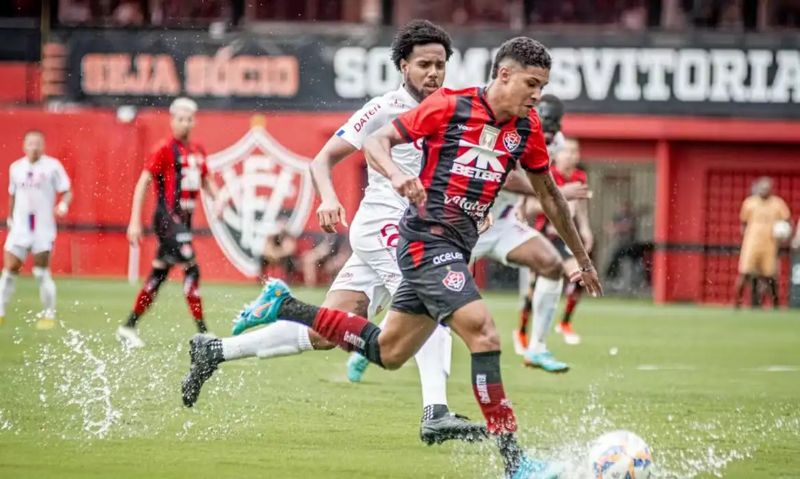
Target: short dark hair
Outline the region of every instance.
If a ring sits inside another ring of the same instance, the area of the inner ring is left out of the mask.
[[[408,60],[413,50],[414,46],[436,43],[440,44],[444,47],[447,61],[453,53],[450,36],[443,28],[427,20],[415,19],[406,24],[398,30],[393,40],[391,47],[392,60],[397,69],[400,70],[400,64],[401,60]]]
[[[549,70],[551,67],[551,58],[545,46],[539,42],[531,38],[522,36],[510,39],[503,43],[496,54],[492,68],[491,79],[496,79],[500,62],[506,59],[510,59],[519,63],[525,67],[530,66],[545,68]]]

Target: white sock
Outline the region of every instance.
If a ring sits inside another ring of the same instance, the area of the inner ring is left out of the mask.
[[[15,286],[16,274],[4,268],[0,277],[0,316],[5,316],[6,307],[15,290]]]
[[[278,321],[263,328],[237,336],[222,338],[223,357],[227,360],[238,359],[257,356],[262,359],[299,354],[312,348],[309,336],[308,328],[300,324],[289,321]]]
[[[415,356],[419,372],[421,384],[423,403],[423,408],[434,405],[447,405],[446,385],[450,367],[451,350],[452,340],[449,329],[441,326],[436,328]]]
[[[563,285],[563,279],[554,280],[544,277],[539,277],[536,283],[532,300],[533,312],[533,330],[534,334],[529,343],[528,351],[537,354],[547,351],[546,343],[546,339],[550,331],[555,315],[558,303],[560,299]]]
[[[44,317],[50,319],[55,319],[56,291],[56,286],[52,278],[49,268],[34,266],[33,269],[33,275],[36,279],[39,286],[40,299],[44,310]]]

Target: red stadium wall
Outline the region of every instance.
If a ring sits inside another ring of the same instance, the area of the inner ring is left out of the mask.
[[[6,189],[9,163],[21,156],[21,138],[28,129],[39,129],[46,135],[47,153],[61,159],[73,182],[74,202],[68,215],[60,224],[60,231],[56,242],[53,269],[58,274],[123,276],[127,274],[128,245],[125,236],[129,215],[133,188],[142,168],[143,161],[154,145],[169,135],[169,115],[160,111],[142,111],[133,123],[119,123],[114,112],[102,110],[56,113],[24,109],[0,110],[0,183]],[[347,116],[336,113],[313,114],[265,114],[266,129],[285,149],[311,159]],[[219,151],[233,144],[250,130],[253,114],[228,112],[200,112],[193,139],[204,145],[208,153]],[[208,223],[200,207],[193,223],[202,232],[195,237],[195,245],[205,279],[217,280],[240,280],[245,278],[225,257],[208,230]],[[334,173],[336,182],[355,186],[340,189],[340,198],[352,218],[361,196],[362,160],[354,159],[338,165]],[[141,252],[140,271],[145,273],[156,249],[155,237],[149,235],[144,242]],[[317,205],[315,201],[305,230],[320,231],[313,212]],[[148,195],[148,201],[143,219],[147,225],[152,215],[152,195]],[[4,200],[0,204],[0,214],[6,218],[8,202]],[[0,233],[0,240],[4,240],[6,233],[4,228]]]
[[[653,278],[654,300],[661,301],[730,302],[739,242],[738,207],[748,192],[750,182],[756,175],[768,174],[778,178],[775,191],[790,203],[795,220],[800,213],[800,122],[782,121],[637,117],[633,116],[567,115],[563,126],[566,133],[581,139],[583,156],[588,160],[654,162],[656,170],[655,252]],[[168,115],[161,111],[142,111],[133,123],[120,123],[113,112],[102,110],[56,113],[22,109],[0,110],[0,183],[5,188],[9,163],[21,155],[21,136],[30,128],[41,129],[47,136],[47,152],[61,159],[74,182],[75,201],[58,237],[53,269],[60,274],[124,276],[127,271],[128,247],[125,236],[133,187],[149,150],[169,133]],[[346,117],[345,113],[267,113],[265,128],[283,147],[310,159]],[[253,114],[241,112],[200,112],[195,137],[211,154],[230,146],[249,131]],[[202,231],[194,240],[206,280],[241,280],[245,277],[226,259],[211,233],[201,210],[194,223]],[[335,168],[337,184],[359,186],[340,188],[341,198],[351,218],[361,197],[362,162],[354,159]],[[148,236],[143,246],[139,269],[144,273],[155,250],[154,237]],[[315,203],[306,225],[307,231],[319,231],[314,214]],[[0,214],[6,216],[7,201],[0,202]],[[781,284],[787,284],[785,259]],[[151,199],[144,219],[150,218]],[[0,230],[0,240],[4,240],[6,230]]]
[[[564,122],[564,130],[582,140],[582,155],[590,160],[595,156],[629,161],[633,158],[652,158],[656,168],[655,248],[653,278],[653,295],[657,302],[681,301],[727,303],[732,301],[741,238],[738,214],[742,202],[749,193],[751,183],[757,176],[768,175],[776,179],[775,192],[788,202],[795,222],[800,215],[800,122],[792,121],[674,118],[567,115]],[[788,256],[783,254],[779,276],[782,300],[785,305],[788,292]]]

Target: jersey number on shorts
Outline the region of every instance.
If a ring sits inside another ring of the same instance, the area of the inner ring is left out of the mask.
[[[385,225],[380,229],[381,235],[381,239],[383,243],[387,246],[392,248],[396,248],[400,237],[398,225],[390,223]]]

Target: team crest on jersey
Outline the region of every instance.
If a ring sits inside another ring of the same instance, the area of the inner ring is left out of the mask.
[[[466,278],[463,272],[450,270],[448,273],[442,281],[442,282],[446,288],[453,291],[458,292],[462,291],[465,285]]]
[[[513,152],[519,145],[521,141],[521,136],[515,131],[509,131],[504,134],[503,138],[503,142],[505,147],[508,152]]]
[[[234,144],[207,157],[208,168],[212,178],[218,185],[223,196],[229,198],[220,218],[214,216],[214,204],[203,194],[203,205],[214,237],[226,256],[236,268],[246,276],[256,277],[260,267],[258,258],[262,253],[266,237],[274,232],[278,224],[289,234],[298,235],[303,231],[312,206],[313,196],[312,182],[307,170],[310,159],[294,154],[281,145],[260,125],[255,125]]]

